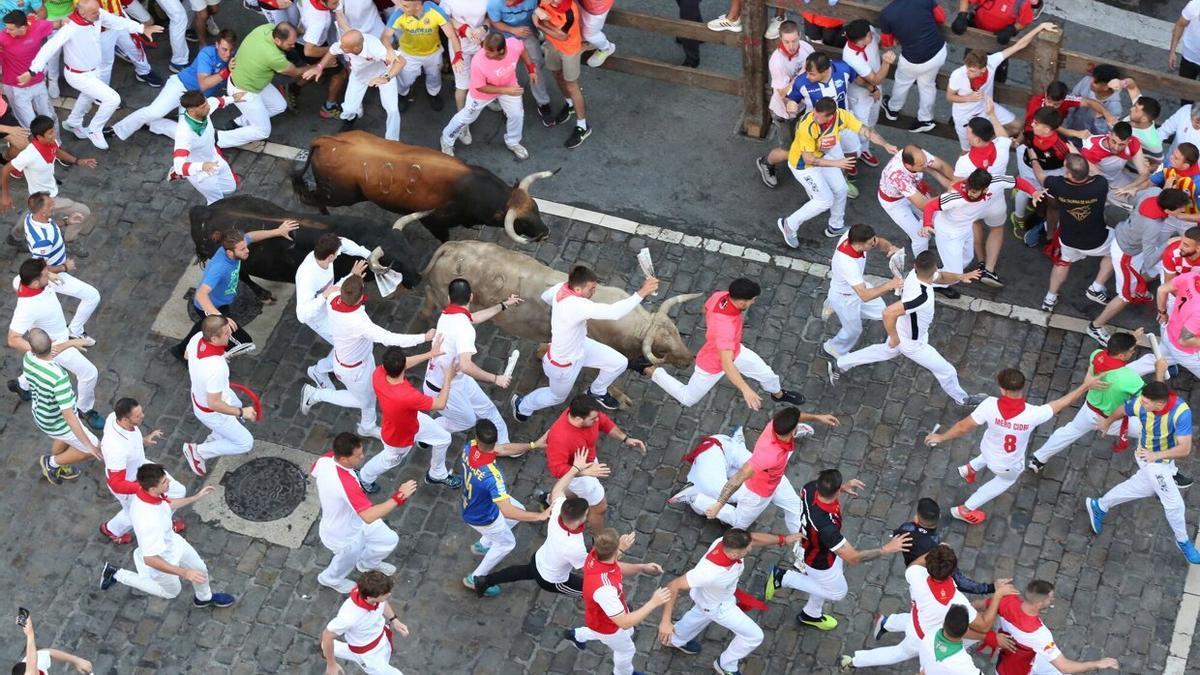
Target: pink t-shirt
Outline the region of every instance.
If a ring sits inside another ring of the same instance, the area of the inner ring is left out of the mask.
[[[596,16],[608,13],[612,8],[615,0],[578,0],[584,12]]]
[[[508,87],[517,85],[516,65],[524,50],[524,43],[519,39],[510,37],[505,39],[506,51],[502,59],[496,60],[488,58],[485,51],[481,50],[473,58],[471,64],[471,72],[469,93],[472,98],[482,101],[489,101],[499,98],[497,94],[481,93],[478,88],[484,86]]]
[[[772,425],[768,424],[767,428],[762,431],[755,445],[749,461],[755,473],[744,483],[747,489],[760,496],[771,497],[784,476],[787,463],[795,447],[794,438],[785,443],[779,440],[774,431]]]
[[[1200,272],[1192,271],[1175,277],[1172,281],[1177,297],[1174,307],[1167,324],[1167,332],[1173,347],[1183,352],[1191,354],[1200,352],[1200,347],[1188,347],[1180,346],[1182,332],[1185,328],[1194,335],[1200,335]]]
[[[743,321],[743,311],[734,305],[726,290],[712,294],[705,304],[706,340],[696,356],[696,367],[707,373],[714,374],[722,372],[720,354],[721,350],[732,350],[734,359],[739,355],[741,348]]]
[[[31,86],[42,83],[45,79],[44,73],[38,73],[25,85],[18,84],[17,78],[28,70],[37,52],[54,29],[53,22],[47,20],[37,19],[35,15],[29,15],[28,20],[28,28],[26,34],[20,38],[14,38],[5,31],[0,30],[0,65],[3,69],[2,84],[16,87]]]

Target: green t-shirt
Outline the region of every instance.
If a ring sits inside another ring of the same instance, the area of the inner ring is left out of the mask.
[[[250,32],[241,43],[235,55],[235,64],[232,70],[230,80],[237,88],[254,93],[259,93],[270,84],[275,74],[288,68],[290,64],[283,52],[275,43],[272,36],[273,26],[269,24],[263,24]]]
[[[71,431],[61,411],[75,407],[76,400],[68,374],[61,366],[51,361],[44,361],[34,356],[32,352],[27,352],[23,359],[23,373],[29,382],[32,399],[32,412],[36,425],[45,433],[53,436],[66,434]]]
[[[1106,390],[1090,390],[1086,396],[1086,402],[1106,415],[1110,414],[1142,390],[1144,383],[1143,378],[1126,366],[1105,371],[1100,379],[1110,385]],[[1089,374],[1093,374],[1097,356],[1105,352],[1097,348],[1089,358]]]
[[[55,20],[64,18],[72,12],[74,8],[74,0],[45,0],[44,5],[47,20]]]

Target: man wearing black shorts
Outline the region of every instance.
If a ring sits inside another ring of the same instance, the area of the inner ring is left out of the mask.
[[[1067,277],[1071,264],[1089,257],[1101,257],[1098,273],[1084,294],[1088,299],[1105,306],[1110,299],[1105,285],[1113,271],[1110,249],[1113,232],[1106,224],[1104,214],[1109,188],[1107,179],[1099,175],[1091,176],[1088,161],[1079,154],[1072,154],[1064,160],[1065,176],[1048,176],[1045,182],[1045,196],[1050,199],[1047,223],[1058,228],[1047,250],[1053,262],[1049,280],[1049,287],[1041,306],[1043,311],[1053,311],[1058,299],[1058,292]]]

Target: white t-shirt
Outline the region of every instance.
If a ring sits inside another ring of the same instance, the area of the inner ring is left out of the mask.
[[[872,73],[881,68],[882,63],[879,48],[879,36],[878,31],[871,28],[871,39],[867,46],[860,51],[848,42],[843,48],[842,60],[853,69],[858,76],[868,78]],[[870,91],[866,88],[851,81],[848,88],[848,95],[853,95],[857,97],[871,96]]]
[[[378,9],[373,0],[342,0],[342,6],[346,15],[347,22],[350,26],[366,35],[378,38],[384,33],[385,26]]]
[[[450,16],[453,21],[459,24],[464,24],[471,28],[478,28],[482,26],[487,15],[487,0],[440,0],[439,4],[442,10]],[[464,54],[470,54],[479,51],[480,43],[470,38],[469,32],[467,36],[460,36],[460,41]]]
[[[712,543],[699,563],[685,574],[690,590],[690,596],[694,603],[702,609],[710,610],[735,601],[735,593],[737,585],[744,568],[744,560],[739,560],[729,566],[718,565],[706,557],[722,542],[720,538]]]
[[[299,42],[317,47],[324,46],[336,41],[335,21],[331,10],[315,8],[309,0],[302,0],[298,3],[302,24],[304,31],[299,38]]]
[[[37,667],[39,675],[47,675],[53,663],[48,650],[39,650],[36,652],[37,656]],[[23,657],[20,663],[27,663]]]
[[[831,273],[830,290],[835,293],[847,295],[856,295],[854,287],[865,283],[863,276],[866,262],[865,252],[858,252],[853,250],[848,240],[848,234],[843,234],[836,247],[831,262]],[[847,251],[854,251],[853,254]]]
[[[239,401],[229,385],[229,367],[222,348],[218,351],[209,346],[207,342],[201,343],[203,339],[202,333],[197,333],[188,343],[185,353],[187,359],[193,406],[209,409],[208,393],[219,393],[224,402],[232,406],[237,406]]]
[[[339,636],[349,645],[360,647],[370,644],[383,634],[386,621],[383,602],[374,608],[365,606],[366,602],[351,597],[344,601],[335,617],[327,624],[326,629]]]
[[[310,474],[314,477],[321,506],[321,517],[319,527],[319,535],[323,544],[332,551],[340,550],[345,544],[354,539],[364,523],[358,513],[373,505],[363,490],[354,472],[337,464],[331,452],[319,458],[313,465]]]
[[[892,157],[882,170],[878,189],[885,196],[894,201],[907,198],[919,191],[918,186],[923,177],[923,172],[914,173],[906,168],[903,161],[903,149]],[[932,166],[938,159],[931,153],[925,151],[926,162],[925,169]]]
[[[973,148],[956,160],[954,171],[955,177],[966,178],[977,169],[982,168],[987,169],[995,178],[1007,174],[1009,158],[1013,140],[1008,137],[997,137],[991,141],[990,146],[982,146],[978,148]]]
[[[1180,50],[1184,58],[1190,62],[1200,64],[1200,15],[1200,0],[1190,0],[1182,10],[1181,17],[1189,22],[1184,31],[1180,45]]]
[[[936,637],[936,631],[927,635],[918,646],[918,655],[923,675],[982,675],[982,671],[976,666],[971,657],[968,649],[964,647],[951,655],[940,660],[936,659],[934,646]]]
[[[100,449],[104,460],[106,472],[122,472],[127,481],[136,481],[137,469],[148,462],[145,455],[143,434],[138,426],[130,432],[118,425],[115,412],[106,417],[104,430],[100,445]]]
[[[790,57],[781,49],[776,49],[769,58],[768,65],[772,93],[769,103],[769,111],[778,118],[791,119],[794,115],[789,115],[786,109],[786,100],[778,92],[782,89],[789,89],[798,73],[802,71],[807,57],[815,50],[808,42],[801,40],[796,54]]]
[[[583,357],[587,336],[587,324],[589,320],[601,320],[614,321],[623,317],[634,310],[644,300],[639,294],[634,293],[623,299],[613,303],[599,303],[571,292],[564,282],[550,287],[539,297],[551,307],[551,340],[547,357],[560,364],[568,365]]]
[[[58,195],[58,187],[54,173],[54,159],[47,163],[35,146],[31,142],[11,160],[11,166],[23,174],[27,183],[28,195],[37,192],[47,192],[52,198]]]
[[[1200,146],[1200,129],[1196,129],[1192,123],[1191,114],[1193,107],[1191,104],[1182,106],[1164,122],[1159,126],[1159,132],[1163,139],[1173,137],[1170,148],[1164,150],[1164,156],[1168,157],[1181,143],[1188,142]]]
[[[443,337],[442,348],[443,354],[428,361],[425,381],[439,388],[444,384],[445,370],[453,363],[458,361],[461,354],[476,354],[476,329],[470,318],[465,314],[457,313],[443,313],[439,316],[436,326],[436,333]],[[455,376],[456,380],[468,376],[461,371]]]
[[[986,97],[994,97],[995,77],[996,68],[1006,59],[1002,52],[988,54],[985,79],[978,89],[973,88],[965,65],[959,67],[952,72],[948,79],[947,90],[959,95],[968,95],[975,91],[983,92]],[[952,115],[956,125],[964,124],[973,117],[986,117],[987,110],[985,101],[981,100],[973,102],[952,103]]]
[[[1009,417],[1002,415],[998,397],[987,397],[971,414],[971,419],[978,424],[988,426],[980,442],[980,448],[989,466],[1010,470],[1020,471],[1025,466],[1025,454],[1030,439],[1036,427],[1052,418],[1053,412],[1049,405],[1029,405],[1022,401],[1018,412],[1012,414],[1016,409],[1015,401]]]
[[[938,197],[939,208],[934,214],[933,224],[936,236],[964,236],[969,234],[974,222],[984,218],[997,200],[1003,205],[1005,197],[1004,192],[1015,187],[1016,181],[1013,176],[993,176],[984,197],[973,201],[967,198],[965,181],[956,184]]]
[[[967,598],[955,585],[952,577],[940,584],[932,579],[924,565],[910,565],[905,571],[905,578],[909,585],[913,616],[912,628],[914,636],[921,639],[941,628],[951,605],[958,604],[965,606],[968,613],[968,622],[973,621],[976,616],[976,611]]]
[[[69,333],[60,302],[51,285],[39,291],[20,289],[20,276],[15,276],[12,284],[18,294],[9,328],[14,332],[22,334],[34,327],[44,330],[53,342],[57,343],[69,339]]]
[[[172,518],[173,510],[167,500],[150,497],[145,492],[138,492],[130,502],[128,513],[136,537],[138,548],[143,556],[159,556],[172,565],[178,565],[182,556],[185,542],[181,536],[174,531]]]
[[[387,71],[387,65],[386,61],[387,51],[380,39],[370,34],[364,33],[362,48],[359,54],[346,54],[338,41],[330,46],[330,53],[338,56],[342,56],[350,63],[351,75],[360,81],[367,82],[377,77],[383,76]]]
[[[566,500],[565,496],[556,500],[551,507],[551,515],[547,525],[547,538],[535,554],[535,563],[538,573],[542,579],[550,583],[565,583],[573,570],[581,569],[587,557],[587,549],[584,542],[582,530],[573,533],[564,528],[560,523],[562,507]]]
[[[928,342],[928,329],[933,320],[935,303],[932,285],[921,282],[918,278],[915,271],[909,271],[902,288],[901,299],[906,314],[897,321],[897,331],[901,340],[912,340],[922,342]]]

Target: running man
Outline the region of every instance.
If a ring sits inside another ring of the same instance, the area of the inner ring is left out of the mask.
[[[861,336],[863,319],[880,320],[886,305],[881,298],[888,292],[903,288],[904,278],[896,275],[886,283],[873,287],[868,287],[864,279],[867,252],[879,248],[888,259],[902,250],[879,236],[870,225],[856,224],[842,238],[835,249],[831,263],[831,279],[824,308],[838,315],[841,330],[832,338],[822,343],[822,350],[833,359],[852,350]]]
[[[369,675],[400,675],[401,671],[390,665],[393,648],[392,643],[394,633],[407,638],[410,629],[399,620],[389,601],[393,587],[391,576],[378,571],[368,571],[361,575],[350,592],[350,596],[342,604],[335,618],[326,625],[320,640],[320,648],[326,664],[325,673],[342,673],[343,669],[337,665],[337,660],[352,662],[361,667]]]
[[[169,177],[172,181],[184,177],[201,195],[209,205],[233,193],[238,187],[240,180],[216,145],[216,128],[210,117],[210,113],[242,100],[246,92],[239,92],[232,96],[211,97],[207,98],[199,90],[188,90],[179,99],[179,107],[184,110],[179,116],[175,134],[173,164]]]
[[[1049,629],[1041,621],[1041,615],[1055,605],[1054,584],[1043,580],[1035,580],[1028,583],[1021,595],[1010,595],[1000,601],[998,613],[998,628],[1010,635],[1016,646],[1015,652],[1000,651],[997,667],[998,675],[1026,675],[1046,673],[1085,673],[1098,670],[1119,669],[1120,665],[1116,659],[1108,657],[1090,661],[1075,661],[1064,656]]]
[[[257,422],[257,413],[254,407],[244,406],[230,384],[228,363],[226,354],[233,332],[233,321],[221,315],[206,316],[200,323],[201,330],[188,341],[185,352],[190,382],[190,395],[193,414],[211,432],[203,443],[183,443],[182,452],[189,467],[200,477],[207,475],[207,461],[222,456],[248,453],[252,450],[254,438],[242,421]]]

